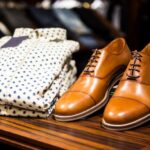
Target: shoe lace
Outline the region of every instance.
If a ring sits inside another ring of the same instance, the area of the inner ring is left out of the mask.
[[[135,80],[141,76],[139,75],[135,75],[135,72],[140,72],[139,67],[141,67],[141,65],[136,63],[143,61],[141,59],[142,55],[137,51],[133,51],[132,54],[133,58],[133,62],[134,63],[130,64],[130,69],[129,67],[130,74],[127,74],[127,79],[131,80]]]
[[[95,49],[95,50],[88,63],[85,68],[83,72],[85,73],[83,74],[90,74],[94,72],[94,69],[92,71],[91,68],[94,68],[95,68],[98,62],[98,60],[100,57],[101,53],[101,49]],[[95,62],[95,66],[94,64]]]

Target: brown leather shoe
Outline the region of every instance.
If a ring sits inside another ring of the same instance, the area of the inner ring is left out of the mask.
[[[114,84],[118,81],[122,75],[122,73],[125,69],[130,60],[131,56],[130,51],[124,39],[122,38],[118,38],[110,43],[110,44],[102,49],[97,49],[93,54],[89,62],[82,73],[78,79],[71,87],[60,99],[56,104],[55,107],[55,111],[54,116],[56,120],[63,121],[73,121],[87,116],[95,112],[100,109],[107,103],[109,96],[110,89],[111,89]]]
[[[150,45],[149,43],[140,53],[136,51],[135,50],[133,54],[133,58],[130,62],[120,82],[118,87],[105,109],[102,121],[103,126],[106,128],[114,130],[125,130],[136,127],[150,120]]]

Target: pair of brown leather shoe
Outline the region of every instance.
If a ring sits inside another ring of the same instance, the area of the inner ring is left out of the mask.
[[[95,112],[100,109],[107,104],[104,113],[102,121],[102,125],[106,128],[114,130],[124,130],[132,128],[140,125],[146,122],[150,119],[150,44],[145,47],[140,53],[136,51],[131,55],[130,51],[124,39],[119,37],[102,49],[96,49],[86,67],[78,79],[70,88],[60,99],[55,106],[55,112],[54,116],[56,120],[63,121],[72,121],[80,119],[89,115]],[[112,88],[120,79],[120,82],[117,89],[113,95],[109,101],[109,93]],[[121,78],[122,74],[124,76]]]

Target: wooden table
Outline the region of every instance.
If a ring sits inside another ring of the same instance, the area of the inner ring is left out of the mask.
[[[104,129],[100,126],[101,118],[98,113],[86,119],[74,122],[60,122],[56,121],[51,118],[45,119],[18,118],[4,117],[0,117],[0,142],[18,147],[20,149],[60,149],[81,150],[101,149],[110,150],[118,149],[125,150],[150,150],[150,124],[148,123],[138,128],[129,131],[121,132],[109,131]]]

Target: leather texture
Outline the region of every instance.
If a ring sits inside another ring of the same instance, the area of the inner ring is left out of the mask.
[[[119,124],[121,129],[121,125],[125,125],[126,123],[126,128],[130,122],[130,127],[131,129],[134,125],[138,126],[138,123],[142,124],[142,122],[138,122],[138,120],[143,120],[144,123],[145,122],[144,118],[148,115],[150,114],[150,62],[150,44],[149,44],[140,52],[135,52],[133,53],[133,57],[128,66],[119,84],[117,89],[106,107],[104,112],[103,119],[106,123],[112,125],[112,127]]]
[[[55,107],[55,115],[68,116],[79,114],[87,110],[101,102],[104,98],[107,91],[110,86],[110,82],[114,79],[114,74],[119,73],[119,71],[123,66],[127,66],[130,60],[131,56],[130,51],[124,39],[122,38],[117,38],[105,47],[103,49],[99,49],[94,52],[89,61],[87,65],[81,74],[78,79],[70,88],[60,99],[56,104]],[[73,117],[72,120],[74,120]]]

